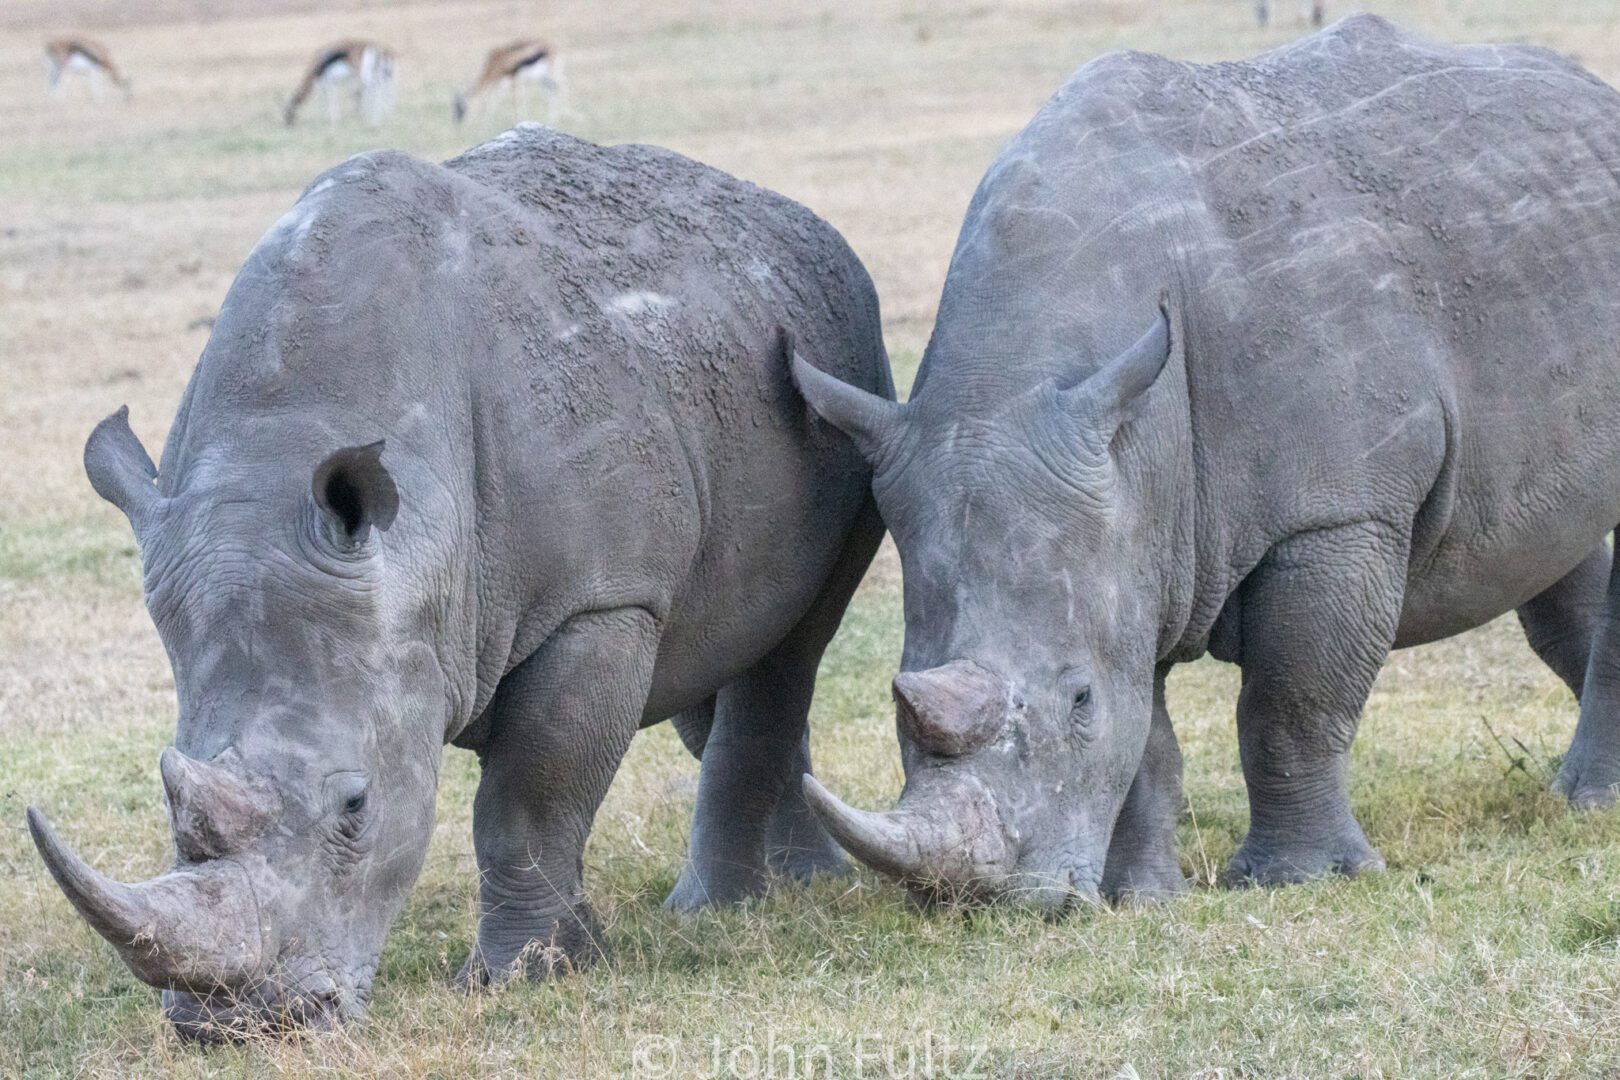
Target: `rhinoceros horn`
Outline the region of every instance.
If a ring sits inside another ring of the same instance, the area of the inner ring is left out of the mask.
[[[243,985],[260,973],[265,952],[256,900],[245,869],[235,860],[216,858],[182,864],[150,881],[127,885],[99,873],[59,838],[43,813],[32,806],[26,811],[29,831],[49,871],[77,910],[116,950],[136,977],[158,988],[206,991]],[[233,791],[221,769],[189,760],[171,747],[161,765],[176,821],[176,843],[184,861],[192,853],[217,848],[250,829],[263,808],[259,793],[244,788]],[[210,801],[224,809],[216,824],[207,824],[203,806]]]
[[[236,851],[265,830],[273,820],[278,801],[273,792],[246,779],[237,768],[232,767],[236,759],[235,750],[228,750],[212,763],[197,761],[170,745],[160,757],[160,770],[167,798],[177,851],[183,860],[200,862]]]
[[[902,672],[893,680],[893,695],[897,704],[901,728],[924,750],[944,756],[953,757],[964,755],[984,744],[1001,729],[1010,704],[1006,683],[980,664],[966,659],[922,671]]]
[[[840,845],[863,863],[884,874],[903,879],[919,876],[926,872],[927,862],[913,822],[893,812],[887,814],[862,811],[848,806],[812,776],[806,773],[803,778],[803,789],[806,800]]]
[[[924,793],[906,793],[896,809],[882,814],[850,808],[807,773],[802,779],[806,801],[842,847],[870,868],[913,885],[967,887],[989,893],[1008,878],[1012,870],[1014,838],[1009,836],[988,790],[972,776],[965,773]]]

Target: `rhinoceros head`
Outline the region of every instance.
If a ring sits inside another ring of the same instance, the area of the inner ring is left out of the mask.
[[[1131,475],[1119,449],[1133,434],[1126,427],[1173,351],[1167,306],[1151,329],[1130,348],[1069,386],[1060,378],[1002,394],[993,377],[979,393],[932,394],[926,383],[906,406],[878,400],[795,359],[796,381],[814,409],[862,446],[874,464],[874,491],[903,561],[906,630],[901,672],[892,683],[906,782],[898,807],[884,814],[853,810],[806,776],[807,798],[845,848],[862,861],[923,891],[969,898],[1012,898],[1052,907],[1098,891],[1113,826],[1143,753],[1151,718],[1153,679],[1161,625],[1161,586],[1152,570],[1153,480]]]
[[[180,714],[176,741],[159,760],[177,859],[170,871],[140,884],[123,884],[98,873],[61,840],[37,808],[27,814],[33,838],[52,874],[82,916],[114,946],[137,978],[164,990],[164,1009],[184,1034],[206,1039],[264,1026],[323,1026],[361,1010],[386,932],[420,867],[431,827],[439,750],[400,715],[443,693],[421,652],[390,632],[401,600],[389,595],[382,533],[394,522],[400,496],[382,459],[383,443],[321,451],[315,438],[289,438],[285,460],[258,482],[223,461],[198,465],[181,485],[159,491],[153,465],[120,412],[98,426],[86,446],[86,467],[96,491],[127,513],[141,546],[148,604],[175,671]]]

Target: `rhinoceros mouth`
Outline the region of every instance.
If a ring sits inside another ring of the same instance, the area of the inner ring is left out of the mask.
[[[162,994],[162,1013],[183,1040],[207,1045],[250,1042],[257,1038],[282,1038],[299,1034],[319,1034],[332,1031],[342,1024],[359,1020],[364,1014],[368,985],[347,993],[341,991],[328,979],[321,979],[315,989],[287,990],[271,982],[245,992],[218,991],[202,994],[170,989]]]
[[[922,908],[977,908],[995,905],[1026,909],[1056,919],[1088,905],[1102,903],[1101,874],[1091,863],[1081,862],[1070,866],[1058,865],[1049,870],[1037,870],[1022,866],[1002,876],[973,878],[964,880],[925,876],[900,879],[913,903]]]

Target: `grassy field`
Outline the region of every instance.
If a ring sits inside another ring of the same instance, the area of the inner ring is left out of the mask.
[[[203,1053],[181,1046],[159,1021],[154,994],[135,982],[51,884],[22,827],[24,804],[40,803],[99,868],[130,879],[158,871],[170,853],[155,759],[173,733],[173,680],[141,603],[134,544],[119,513],[98,501],[81,474],[80,447],[94,422],[125,401],[147,445],[159,445],[214,311],[242,257],[311,176],[350,153],[382,144],[443,158],[515,119],[500,110],[456,131],[448,102],[493,42],[534,31],[554,37],[566,59],[574,110],[560,125],[593,140],[659,142],[801,199],[843,230],[877,280],[900,384],[908,384],[927,334],[960,214],[991,155],[1078,63],[1118,46],[1212,59],[1250,54],[1302,32],[1287,1],[1270,31],[1255,29],[1248,0],[1035,0],[998,4],[914,0],[483,3],[254,4],[251,16],[214,2],[9,2],[0,25],[0,1075],[829,1075],[1538,1077],[1620,1075],[1620,815],[1574,816],[1543,790],[1574,723],[1573,699],[1529,653],[1513,620],[1393,659],[1373,695],[1356,750],[1354,804],[1389,872],[1277,891],[1224,892],[1210,883],[1242,835],[1247,817],[1232,725],[1236,671],[1208,661],[1177,672],[1170,701],[1189,764],[1181,850],[1196,891],[1162,908],[1082,910],[1057,923],[1019,912],[920,914],[865,872],[686,922],[659,910],[681,859],[697,770],[667,727],[639,737],[597,821],[586,876],[616,952],[612,961],[566,982],[466,997],[447,986],[468,947],[475,886],[469,823],[474,761],[450,751],[428,866],[387,946],[368,1025],[329,1037]],[[813,720],[817,770],[855,805],[887,806],[902,783],[887,692],[901,640],[898,564],[886,548],[825,662]],[[1448,39],[1531,40],[1575,53],[1610,81],[1620,80],[1620,10],[1599,0],[1387,0],[1366,5]],[[357,33],[382,37],[400,54],[399,110],[384,128],[279,125],[276,109],[310,54],[326,40]],[[105,39],[136,79],[131,104],[45,101],[37,52],[44,36],[76,28]]]

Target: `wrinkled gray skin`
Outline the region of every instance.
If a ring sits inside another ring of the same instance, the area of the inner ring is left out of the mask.
[[[805,722],[817,662],[881,536],[867,465],[845,437],[815,418],[791,384],[787,343],[879,396],[893,396],[869,277],[836,232],[801,206],[662,149],[604,148],[526,125],[439,167],[391,152],[358,156],[321,177],[254,250],[227,297],[155,472],[120,411],[92,434],[85,459],[95,489],[127,512],[141,547],[148,605],[174,667],[179,700],[178,736],[161,761],[177,850],[176,870],[144,885],[123,886],[93,872],[30,810],[36,842],[67,894],[143,980],[165,988],[165,1009],[185,1033],[205,1037],[270,1022],[321,1026],[361,1010],[387,930],[421,867],[433,821],[437,771],[445,742],[477,751],[483,767],[473,815],[482,909],[470,981],[585,963],[601,945],[581,886],[581,853],[596,810],[636,729],[672,716],[703,759],[690,857],[669,903],[680,910],[741,899],[765,887],[768,866],[800,878],[843,862],[797,793],[807,760]]]
[[[811,403],[855,438],[875,464],[874,492],[904,561],[906,640],[896,694],[907,784],[894,812],[855,812],[807,778],[811,801],[852,854],[914,885],[1059,905],[1072,896],[1158,895],[1185,888],[1172,844],[1182,764],[1162,695],[1167,668],[1208,652],[1243,668],[1237,721],[1252,822],[1228,878],[1276,883],[1382,866],[1350,811],[1347,756],[1370,686],[1388,650],[1454,635],[1517,608],[1534,649],[1581,697],[1580,723],[1556,783],[1579,806],[1608,804],[1620,779],[1620,594],[1611,585],[1605,534],[1620,521],[1620,242],[1620,95],[1567,60],[1536,48],[1434,46],[1374,17],[1358,17],[1253,61],[1199,66],[1141,54],[1110,54],[1083,67],[996,160],[968,209],[914,397],[903,407],[885,404],[795,362]]]

